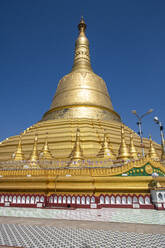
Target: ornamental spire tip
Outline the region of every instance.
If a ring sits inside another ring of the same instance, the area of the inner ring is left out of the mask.
[[[78,24],[78,28],[80,32],[85,32],[86,28],[86,26],[83,16],[82,16],[80,20],[80,23]]]

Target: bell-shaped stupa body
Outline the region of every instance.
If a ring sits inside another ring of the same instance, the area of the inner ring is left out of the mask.
[[[103,79],[94,73],[91,67],[89,51],[89,42],[85,34],[86,25],[82,17],[78,27],[79,31],[79,35],[76,41],[75,48],[75,55],[73,67],[71,72],[65,76],[60,80],[54,97],[49,111],[45,113],[42,120],[59,119],[64,119],[87,118],[97,119],[104,120],[115,120],[120,122],[120,116],[114,111],[109,94],[107,89],[106,84]]]

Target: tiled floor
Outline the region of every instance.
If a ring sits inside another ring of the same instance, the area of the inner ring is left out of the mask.
[[[29,248],[42,248],[46,247],[51,248],[126,248],[133,248],[131,247],[139,248],[143,247],[148,248],[157,248],[155,247],[164,248],[165,246],[165,235],[157,234],[151,234],[120,232],[115,232],[103,230],[96,230],[77,228],[78,229],[66,227],[67,228],[61,228],[49,226],[26,225],[12,224],[0,224],[0,245],[16,246],[20,247]]]
[[[47,218],[54,219],[77,220],[99,221],[108,222],[134,223],[151,224],[165,225],[165,211],[161,211],[146,209],[128,209],[112,208],[95,209],[83,209],[69,210],[47,209],[22,208],[16,208],[0,207],[0,216],[7,216],[24,217]]]
[[[66,210],[51,209],[5,208],[0,207],[0,246],[4,245],[12,247],[37,248],[133,248],[139,248],[143,247],[148,248],[165,248],[165,211],[131,209],[108,209],[92,210],[88,209]]]

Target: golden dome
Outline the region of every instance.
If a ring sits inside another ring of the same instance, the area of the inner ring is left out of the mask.
[[[113,120],[120,121],[120,116],[114,111],[108,91],[105,83],[102,78],[95,74],[92,70],[90,62],[89,47],[89,42],[85,34],[86,25],[82,17],[78,27],[79,31],[79,35],[75,45],[75,55],[73,67],[71,72],[65,76],[60,80],[54,97],[49,111],[45,113],[42,120],[56,119],[89,118],[104,120]]]

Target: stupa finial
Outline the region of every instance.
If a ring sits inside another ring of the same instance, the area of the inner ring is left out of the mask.
[[[83,16],[82,16],[80,20],[80,23],[78,24],[78,28],[80,32],[85,32],[86,28],[86,26]]]
[[[84,70],[84,69],[88,71],[90,70],[90,71],[92,70],[90,62],[89,47],[89,42],[85,34],[86,26],[85,22],[83,17],[82,16],[79,25],[78,23],[79,35],[76,41],[75,46],[75,53],[74,62],[73,66],[72,71],[77,70]]]

